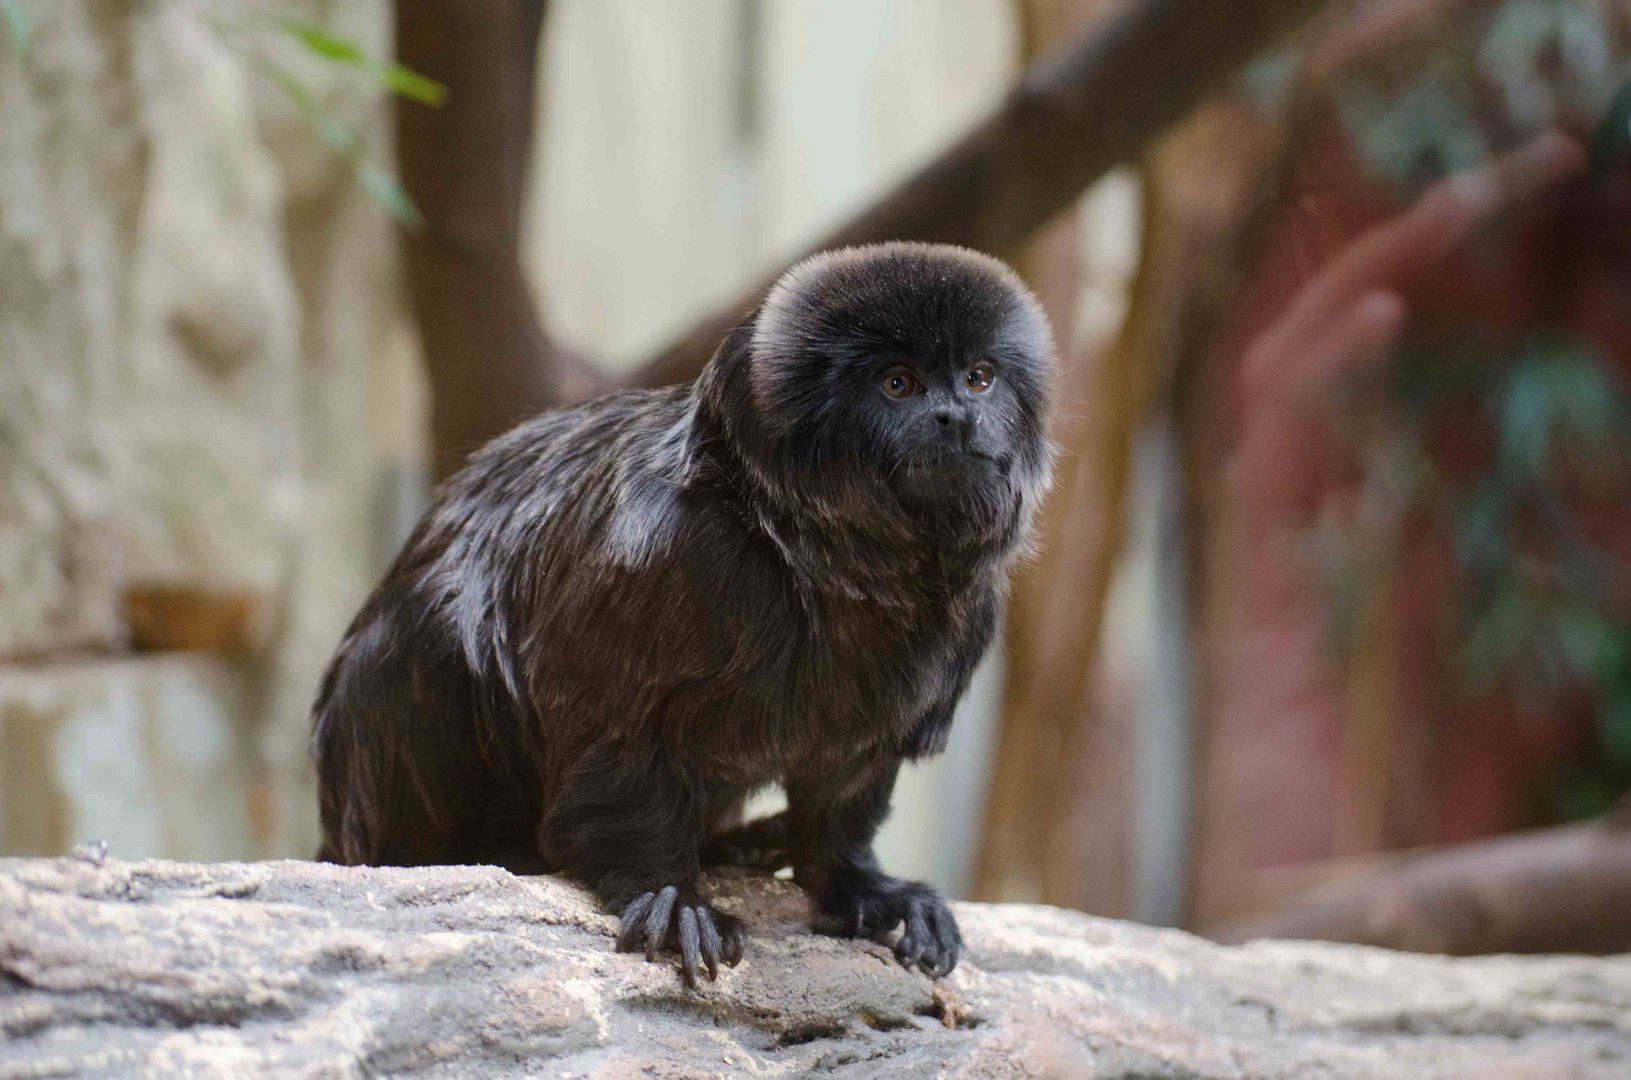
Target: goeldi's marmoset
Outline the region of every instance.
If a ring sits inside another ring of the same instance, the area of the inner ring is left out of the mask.
[[[954,247],[896,243],[821,253],[787,272],[690,385],[625,392],[535,417],[481,449],[447,482],[348,631],[323,680],[314,715],[325,859],[350,864],[498,863],[525,872],[562,871],[588,884],[621,918],[618,949],[677,950],[688,983],[742,957],[742,923],[708,904],[698,874],[708,861],[752,856],[765,865],[788,864],[829,923],[852,936],[878,937],[902,926],[895,955],[935,976],[951,971],[962,947],[955,919],[937,890],[883,873],[871,849],[901,763],[943,750],[955,706],[995,630],[1010,565],[1022,550],[1049,471],[1048,412],[1054,348],[1040,306],[1012,272],[996,260]],[[778,782],[788,795],[785,813],[726,830],[748,794]]]

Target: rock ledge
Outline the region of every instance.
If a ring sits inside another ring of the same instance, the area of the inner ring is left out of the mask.
[[[612,923],[583,891],[552,878],[519,878],[497,868],[347,869],[309,863],[203,864],[67,859],[0,859],[0,1077],[283,1074],[356,1075],[403,1071],[445,1076],[668,1077],[843,1075],[1011,1077],[1623,1077],[1631,1074],[1631,957],[1443,959],[1324,944],[1260,943],[1230,949],[1187,936],[1027,905],[957,905],[968,948],[960,968],[940,984],[900,969],[883,946],[811,937],[800,892],[771,879],[739,877],[714,882],[721,906],[749,918],[752,936],[744,963],[699,991],[686,991],[672,966],[612,952]]]

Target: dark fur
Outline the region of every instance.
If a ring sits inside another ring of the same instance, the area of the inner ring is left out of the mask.
[[[730,334],[694,385],[624,393],[536,418],[485,447],[446,485],[347,634],[322,684],[315,721],[325,859],[368,864],[500,863],[522,870],[562,869],[587,883],[624,916],[620,947],[679,947],[687,976],[740,956],[741,928],[697,892],[703,857],[792,863],[797,879],[849,934],[877,935],[905,923],[898,955],[936,974],[951,970],[961,946],[953,916],[932,888],[884,876],[870,850],[901,762],[943,750],[954,707],[994,632],[1010,562],[1022,546],[1049,467],[1045,423],[1053,350],[1037,303],[1000,263],[955,248],[897,244],[819,255],[786,275],[753,318]],[[789,812],[719,836],[714,832],[755,788],[783,782]],[[893,363],[919,371],[928,392],[905,400],[887,398],[879,384]],[[962,377],[980,360],[993,361],[998,375],[987,394],[970,394]]]

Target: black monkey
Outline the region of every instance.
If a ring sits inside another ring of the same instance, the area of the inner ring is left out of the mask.
[[[741,922],[710,907],[698,888],[702,861],[760,849],[760,859],[789,864],[821,910],[851,935],[875,936],[905,924],[895,954],[935,976],[952,970],[962,946],[953,915],[935,889],[885,875],[871,851],[901,762],[943,750],[954,708],[994,631],[1010,565],[1023,546],[1050,467],[1046,423],[1054,350],[1040,306],[1012,272],[991,258],[951,247],[897,243],[822,253],[790,269],[690,385],[625,393],[539,416],[489,444],[447,483],[346,635],[323,681],[314,714],[325,859],[350,864],[499,863],[521,871],[563,870],[590,885],[622,919],[618,949],[678,949],[687,982],[741,958]],[[790,803],[786,814],[715,835],[757,787],[783,783]]]

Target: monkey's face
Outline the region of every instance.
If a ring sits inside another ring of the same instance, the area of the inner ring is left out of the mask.
[[[863,418],[874,465],[884,473],[892,490],[907,506],[925,506],[972,497],[981,502],[1001,499],[1027,445],[1041,436],[1026,430],[1031,415],[1021,397],[1025,385],[1024,360],[998,356],[989,342],[976,342],[960,355],[884,354],[875,365],[864,365],[858,381],[866,385],[854,407],[857,419]]]
[[[1045,417],[1054,356],[1046,322],[1033,297],[1003,264],[961,249],[917,244],[889,244],[820,255],[789,272],[769,295],[754,332],[753,381],[758,406],[777,439],[782,458],[811,484],[860,472],[890,490],[908,512],[959,512],[979,517],[996,517],[1042,484],[1047,460]]]

